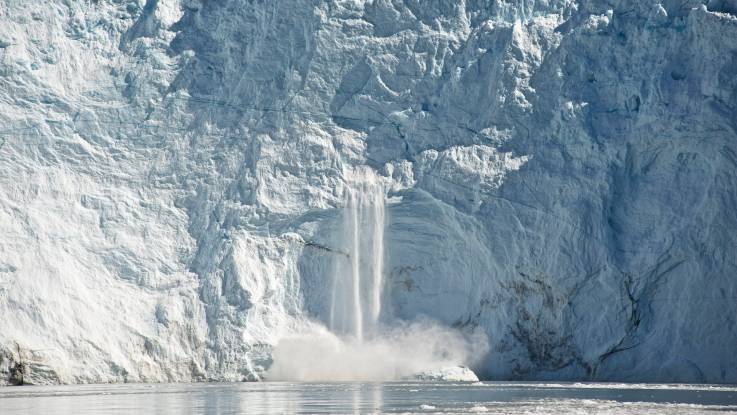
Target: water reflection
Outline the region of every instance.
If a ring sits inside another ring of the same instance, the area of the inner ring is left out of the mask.
[[[725,386],[691,385],[561,384],[503,382],[476,384],[420,383],[275,383],[194,384],[128,385],[91,385],[39,387],[28,386],[0,388],[0,414],[17,413],[89,414],[98,413],[123,414],[170,414],[193,413],[218,414],[265,413],[351,413],[355,414],[389,412],[451,412],[486,411],[490,413],[567,413],[572,411],[585,412],[646,413],[703,413],[715,411],[737,412],[737,388]]]

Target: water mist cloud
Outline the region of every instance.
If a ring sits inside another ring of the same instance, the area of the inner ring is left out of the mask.
[[[354,338],[340,338],[321,326],[312,326],[309,331],[294,337],[286,338],[279,342],[272,353],[273,364],[265,374],[266,380],[315,381],[385,381],[400,380],[424,372],[455,366],[473,366],[488,352],[488,341],[484,334],[465,335],[458,331],[423,320],[382,329],[372,337],[359,341]]]

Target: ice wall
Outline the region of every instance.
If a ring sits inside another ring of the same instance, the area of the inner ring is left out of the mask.
[[[476,370],[492,378],[737,382],[736,292],[737,202],[737,18],[731,1],[518,0],[216,1],[179,0],[46,2],[4,1],[0,13],[0,383],[235,380],[257,379],[271,363],[273,345],[311,320],[329,322],[334,266],[349,250],[335,233],[341,226],[352,171],[370,171],[386,190],[382,312],[409,321],[424,315],[461,331],[487,334],[491,348]]]

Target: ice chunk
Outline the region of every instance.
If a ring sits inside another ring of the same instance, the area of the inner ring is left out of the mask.
[[[416,374],[414,378],[419,380],[428,381],[466,382],[478,382],[479,380],[476,374],[469,368],[462,366],[452,366],[439,369],[430,370]]]

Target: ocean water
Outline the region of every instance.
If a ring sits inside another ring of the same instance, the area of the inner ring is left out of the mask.
[[[28,386],[0,388],[0,414],[28,413],[39,414],[164,414],[318,413],[460,413],[527,414],[597,413],[606,414],[656,414],[737,413],[737,386],[640,384],[480,382],[475,384],[397,382],[389,383],[300,383],[265,382],[259,383],[147,384],[76,385],[62,386]]]

